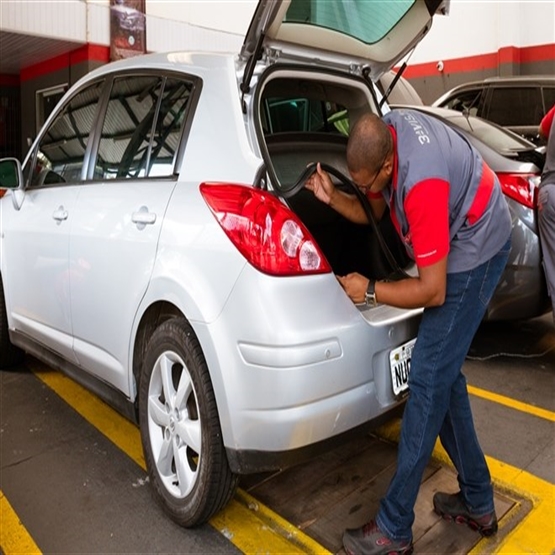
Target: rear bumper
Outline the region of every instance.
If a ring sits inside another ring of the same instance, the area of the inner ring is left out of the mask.
[[[290,461],[296,462],[359,427],[372,427],[391,410],[402,405],[404,399],[393,394],[388,352],[416,336],[421,311],[402,311],[385,306],[361,311],[348,299],[333,275],[292,278],[274,278],[262,275],[247,266],[218,320],[208,325],[195,327],[206,357],[215,391],[224,441],[233,470],[242,473],[280,468]]]
[[[306,446],[284,451],[267,451],[226,449],[229,465],[234,473],[243,475],[264,472],[278,471],[304,462],[330,451],[340,445],[368,433],[392,419],[402,417],[404,406],[404,400],[390,409],[383,412],[371,421],[358,426],[343,433]]]

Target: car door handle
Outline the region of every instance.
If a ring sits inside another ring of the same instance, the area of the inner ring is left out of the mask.
[[[59,224],[68,218],[68,213],[65,209],[63,205],[61,205],[53,212],[52,216],[55,221]]]
[[[148,209],[146,206],[142,206],[138,211],[133,212],[131,219],[136,224],[138,229],[141,230],[147,225],[153,225],[156,221],[156,214],[148,211]]]

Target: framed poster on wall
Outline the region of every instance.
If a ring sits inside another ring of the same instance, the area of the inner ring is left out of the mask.
[[[112,61],[142,54],[146,52],[146,27],[145,0],[110,0],[110,56]]]

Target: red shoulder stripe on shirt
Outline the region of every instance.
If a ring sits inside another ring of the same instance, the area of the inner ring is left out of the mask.
[[[472,225],[482,216],[489,202],[494,186],[495,174],[484,162],[482,170],[482,176],[472,204],[467,214],[467,219],[469,224]]]
[[[419,182],[411,188],[404,202],[404,208],[409,228],[409,235],[404,238],[412,244],[415,260],[418,266],[429,266],[443,259],[449,252],[449,183],[443,179],[432,178]]]

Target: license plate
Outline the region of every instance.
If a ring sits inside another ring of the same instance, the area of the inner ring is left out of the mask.
[[[410,370],[410,365],[412,352],[416,339],[413,339],[390,352],[390,368],[392,380],[393,394],[398,395],[408,389],[408,381]]]

